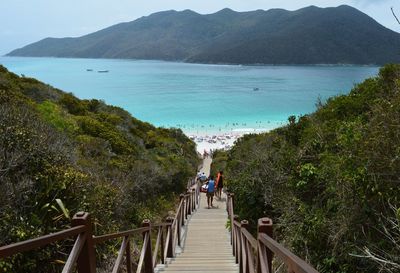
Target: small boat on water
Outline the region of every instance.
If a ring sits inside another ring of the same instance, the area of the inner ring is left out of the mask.
[[[86,71],[90,72],[94,70],[92,69],[86,69]]]
[[[259,89],[260,88],[257,87],[253,88],[253,91],[259,91]]]
[[[100,73],[107,73],[110,71],[108,70],[100,70],[96,72]]]

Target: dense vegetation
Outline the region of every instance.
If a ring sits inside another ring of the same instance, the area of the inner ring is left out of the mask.
[[[35,56],[149,59],[172,60],[207,63],[266,64],[380,64],[400,61],[398,50],[400,46],[400,35],[384,27],[365,14],[349,6],[340,6],[336,8],[318,8],[313,6],[295,11],[276,9],[266,11],[260,10],[249,12],[237,12],[225,9],[213,14],[203,15],[187,10],[181,12],[171,11],[160,12],[131,22],[118,24],[91,34],[76,38],[47,38],[11,52],[9,56]]]
[[[145,217],[157,222],[173,208],[176,196],[184,190],[188,179],[194,174],[198,163],[198,159],[194,144],[179,130],[157,128],[134,118],[127,112],[117,107],[109,106],[99,100],[80,100],[70,94],[57,90],[34,79],[19,77],[0,66],[0,245],[28,239],[59,230],[69,226],[71,217],[78,211],[91,212],[96,235],[138,225]],[[59,245],[57,249],[15,256],[11,259],[0,261],[0,272],[30,272],[60,272],[60,266],[55,260],[66,260],[62,250],[63,245]],[[34,259],[40,258],[41,262],[37,264]]]
[[[369,79],[355,87],[349,95],[338,96],[330,99],[325,104],[319,103],[316,113],[297,118],[290,116],[288,125],[265,134],[244,136],[227,155],[222,152],[216,153],[216,170],[227,164],[225,169],[229,190],[235,193],[237,212],[241,218],[249,219],[255,227],[258,217],[269,216],[274,220],[276,235],[280,241],[289,247],[297,254],[307,260],[321,272],[343,273],[366,272],[400,272],[400,65],[388,65],[381,69],[379,76]],[[224,164],[224,156],[228,160]]]

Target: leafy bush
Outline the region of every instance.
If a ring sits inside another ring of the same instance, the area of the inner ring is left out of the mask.
[[[0,245],[7,244],[32,238],[69,227],[71,216],[79,211],[86,211],[91,213],[96,234],[101,234],[138,226],[145,217],[151,217],[153,221],[160,220],[175,204],[188,179],[194,174],[198,163],[198,159],[194,144],[179,130],[161,129],[133,118],[129,113],[118,107],[110,106],[99,100],[80,100],[72,95],[52,88],[33,79],[21,78],[0,66]],[[36,251],[14,256],[9,259],[0,261],[0,272],[59,272],[68,251],[71,247],[69,241]],[[104,249],[107,253],[100,253],[105,257],[111,257],[110,253],[117,251],[114,245],[107,245]]]
[[[331,98],[324,104],[320,104],[316,113],[298,118],[290,117],[288,125],[265,134],[244,136],[228,154],[226,172],[229,189],[235,193],[237,213],[243,218],[248,218],[255,226],[257,218],[267,216],[274,219],[277,238],[291,248],[294,252],[310,262],[322,272],[395,272],[400,241],[399,233],[393,226],[394,221],[384,221],[380,219],[393,219],[393,207],[396,211],[400,206],[400,149],[400,65],[388,65],[382,68],[378,77],[369,79],[355,87],[349,94]],[[377,262],[377,257],[381,257],[390,263]],[[374,250],[366,254],[365,249]]]
[[[38,104],[37,108],[40,113],[42,114],[43,118],[53,126],[59,130],[64,131],[71,133],[75,132],[78,128],[75,121],[71,118],[67,117],[67,115],[62,111],[61,107],[54,103],[49,101],[44,101],[43,103],[39,104]]]

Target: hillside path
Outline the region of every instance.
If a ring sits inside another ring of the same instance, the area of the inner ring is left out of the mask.
[[[203,159],[203,164],[201,169],[200,170],[200,171],[205,173],[207,177],[210,175],[210,167],[211,169],[212,158],[210,157],[205,157],[207,158]]]

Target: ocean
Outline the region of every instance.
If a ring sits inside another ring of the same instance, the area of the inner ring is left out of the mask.
[[[254,131],[270,130],[286,123],[289,115],[297,116],[306,114],[315,110],[318,99],[323,101],[332,96],[348,93],[354,85],[378,73],[380,67],[368,66],[253,66],[193,64],[174,62],[131,60],[99,59],[48,58],[0,57],[0,63],[14,73],[36,78],[57,88],[73,94],[82,99],[98,98],[109,104],[122,107],[138,119],[149,122],[157,126],[181,128],[185,133],[200,133]],[[109,71],[103,73],[97,71]]]

